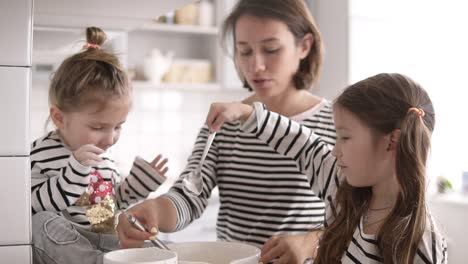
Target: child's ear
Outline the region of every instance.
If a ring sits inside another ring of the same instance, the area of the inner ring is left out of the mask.
[[[63,127],[64,125],[64,115],[62,111],[56,106],[51,106],[50,109],[50,114],[49,112],[52,121],[57,128],[59,129]]]
[[[306,58],[310,51],[314,42],[314,37],[311,33],[307,33],[302,39],[299,46],[301,54],[300,53],[300,58],[302,59]]]
[[[401,130],[399,129],[394,129],[389,135],[389,139],[388,143],[387,150],[391,151],[396,150],[398,144],[400,139],[401,134]]]

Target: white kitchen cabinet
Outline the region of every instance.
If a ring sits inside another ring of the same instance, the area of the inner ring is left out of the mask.
[[[30,144],[29,139],[29,89],[30,85],[31,71],[29,67],[0,67],[0,79],[2,82],[0,85],[0,120],[2,120],[2,128],[0,131],[0,156],[22,156],[29,155]]]
[[[31,247],[29,246],[0,246],[0,263],[11,264],[27,264],[32,263],[32,256]]]
[[[0,5],[0,35],[2,40],[0,42],[0,66],[31,66],[32,24],[32,9],[33,7],[32,0],[17,0],[15,1],[9,1],[5,2]]]
[[[25,245],[31,243],[31,233],[30,226],[31,212],[30,197],[31,189],[30,187],[31,183],[29,157],[0,157],[1,179],[3,187],[0,196],[1,205],[0,209],[2,213],[0,228],[0,246],[11,245]],[[3,262],[4,259],[0,258],[2,263],[17,263],[15,262]],[[0,252],[0,257],[3,257],[2,252]]]
[[[130,29],[178,7],[182,6],[187,3],[192,2],[192,0],[172,0],[168,1],[140,0],[136,2],[125,0],[101,0],[97,1],[91,0],[72,1],[54,0],[36,0],[34,8],[34,22],[35,26],[48,26],[74,28],[82,28],[88,26],[99,26],[104,28],[121,29]]]
[[[237,75],[232,59],[226,54],[220,44],[220,28],[224,18],[237,0],[215,0],[211,2],[214,4],[214,25],[210,26],[146,23],[129,32],[128,57],[128,65],[130,69],[136,69],[137,73],[141,71],[145,59],[153,48],[161,50],[165,54],[169,52],[174,52],[174,62],[178,59],[205,60],[211,62],[213,79],[210,83],[176,83],[172,82],[156,84],[139,80],[133,84],[137,89],[141,87],[147,87],[172,90],[200,90],[204,91],[209,90],[215,91],[224,90],[231,88],[239,89],[242,85]]]

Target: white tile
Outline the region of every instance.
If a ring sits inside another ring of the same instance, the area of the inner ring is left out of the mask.
[[[182,108],[183,107],[182,102],[183,104],[183,94],[180,93],[182,92],[174,91],[164,91],[161,95],[162,104],[161,107],[166,110],[177,110]]]
[[[152,133],[156,135],[157,132],[165,128],[163,122],[164,122],[161,118],[161,114],[156,111],[146,111],[144,112],[139,112],[135,114],[138,116],[138,122],[139,124],[138,131],[142,133]]]
[[[4,246],[0,247],[0,257],[1,263],[27,264],[32,263],[32,251],[31,246],[25,245],[21,246]]]
[[[3,187],[0,193],[0,212],[2,212],[2,216],[0,228],[0,245],[27,244],[31,243],[31,228],[30,224],[31,214],[30,196],[31,192],[30,181],[30,164],[29,157],[0,157],[0,167],[2,171],[0,178]],[[15,262],[3,262],[6,263],[17,263]]]
[[[32,9],[33,7],[32,0],[2,0],[0,3],[0,30],[2,37],[2,41],[0,41],[0,65],[15,66],[31,66],[32,17]]]
[[[18,67],[0,67],[0,79],[2,82],[0,85],[0,119],[2,123],[2,128],[0,131],[0,156],[25,155],[29,155],[30,146],[29,133],[29,105],[30,69]]]
[[[156,111],[160,109],[161,107],[162,98],[161,97],[161,93],[158,91],[144,90],[146,91],[138,91],[134,93],[135,99],[136,100],[137,100],[138,105],[134,106],[138,109],[151,110]]]

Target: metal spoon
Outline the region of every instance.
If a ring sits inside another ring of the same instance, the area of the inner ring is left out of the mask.
[[[203,153],[197,168],[196,169],[196,170],[191,172],[184,176],[183,177],[183,188],[186,193],[193,196],[197,196],[200,195],[203,189],[203,179],[201,171],[202,171],[202,167],[204,162],[213,140],[216,134],[216,132],[214,132],[209,134]]]
[[[134,226],[140,230],[144,232],[149,232],[134,216],[128,214],[124,211],[122,211],[122,212],[129,222]],[[156,237],[155,238],[154,240],[149,240],[157,247],[163,249],[170,250],[165,244]]]

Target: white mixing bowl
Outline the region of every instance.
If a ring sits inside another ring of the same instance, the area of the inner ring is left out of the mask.
[[[193,264],[198,263],[221,264],[258,264],[260,254],[260,250],[255,246],[240,243],[228,242],[185,242],[181,243],[175,243],[166,245],[171,249],[176,252],[178,256],[179,264]]]
[[[110,252],[104,255],[104,264],[178,264],[177,260],[177,256],[175,252],[160,249],[152,247],[153,248],[141,248],[123,249]]]

